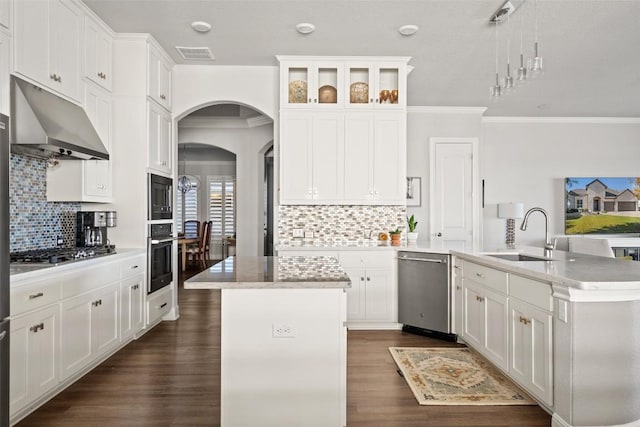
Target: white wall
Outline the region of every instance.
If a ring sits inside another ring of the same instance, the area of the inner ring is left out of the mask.
[[[483,211],[485,249],[504,246],[505,220],[497,218],[497,204],[503,202],[523,202],[526,210],[535,206],[545,208],[550,214],[550,234],[561,237],[564,233],[564,177],[623,176],[640,176],[640,119],[570,119],[484,118],[482,127],[481,152],[481,176],[485,181],[485,207]],[[542,215],[535,213],[530,219],[527,231],[518,230],[522,220],[516,220],[516,244],[541,246],[544,242],[544,223]],[[559,239],[560,249],[565,248],[565,239]]]
[[[484,108],[429,107],[409,107],[407,121],[407,176],[422,177],[421,202],[421,207],[407,207],[407,216],[414,214],[419,223],[416,229],[419,234],[419,241],[430,241],[429,218],[429,141],[430,137],[479,137],[481,130],[481,121]]]
[[[190,113],[205,106],[223,103],[235,103],[248,106],[261,112],[277,121],[278,91],[278,67],[213,66],[178,65],[173,68],[173,111],[176,122]],[[263,153],[265,145],[274,140],[274,126],[262,126],[249,129],[240,137],[230,134],[218,137],[213,141],[204,129],[179,130],[179,142],[197,142],[220,147],[237,154],[237,225],[237,253],[244,255],[261,255],[263,246],[262,233],[263,223],[262,190]]]

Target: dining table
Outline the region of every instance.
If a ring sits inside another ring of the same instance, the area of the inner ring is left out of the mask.
[[[178,243],[181,247],[181,259],[182,263],[181,267],[182,271],[186,270],[187,253],[187,249],[188,245],[193,244],[199,244],[200,240],[200,236],[191,234],[178,234]]]

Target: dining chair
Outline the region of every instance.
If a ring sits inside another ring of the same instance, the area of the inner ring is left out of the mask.
[[[199,236],[200,234],[200,230],[201,224],[199,220],[185,220],[183,226],[183,231],[185,236]]]
[[[186,251],[187,255],[187,261],[195,260],[199,260],[201,265],[206,268],[206,262],[207,258],[205,255],[206,252],[205,249],[208,246],[210,238],[210,233],[211,221],[207,221],[202,223],[202,232],[200,235],[200,239],[197,246],[188,247]]]
[[[208,230],[205,234],[203,231],[203,237],[205,240],[205,244],[204,249],[205,259],[210,259],[210,249],[211,233],[212,221],[207,221],[208,226]]]

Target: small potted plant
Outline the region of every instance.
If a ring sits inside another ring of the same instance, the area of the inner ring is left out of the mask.
[[[391,238],[391,245],[394,246],[400,246],[401,242],[401,232],[398,227],[394,230],[389,232],[389,234]]]
[[[413,242],[417,241],[418,235],[418,234],[415,230],[419,222],[415,221],[415,218],[413,214],[409,217],[407,217],[407,221],[408,227],[409,230],[407,234],[407,238],[408,242]]]

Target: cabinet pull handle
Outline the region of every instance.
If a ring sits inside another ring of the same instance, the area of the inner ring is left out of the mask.
[[[40,323],[40,324],[35,325],[31,327],[30,326],[30,331],[37,334],[38,330],[43,330],[44,328],[44,323]]]
[[[50,76],[50,80],[51,79],[55,81],[57,81],[57,76],[55,74],[51,74]]]
[[[34,299],[44,296],[44,293],[42,292],[38,292],[38,293],[30,295],[29,296],[29,300]]]
[[[162,304],[161,303],[160,308],[163,308],[168,305],[167,304],[166,302]]]
[[[484,274],[480,273],[476,273],[476,276],[483,279],[486,277]]]
[[[461,267],[457,265],[454,265],[455,270],[456,269],[460,269]]]
[[[478,296],[476,296],[476,300],[479,302],[483,302],[484,301],[484,297]]]
[[[460,286],[456,286],[456,290],[460,290],[462,288]]]
[[[519,319],[520,322],[526,325],[532,322],[528,319],[522,316],[520,316]]]
[[[138,265],[134,265],[129,268],[131,269],[136,269],[140,267]]]

